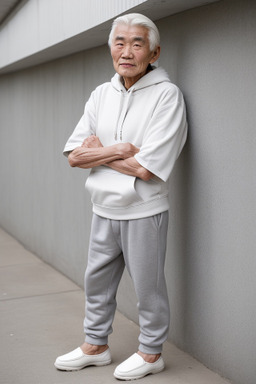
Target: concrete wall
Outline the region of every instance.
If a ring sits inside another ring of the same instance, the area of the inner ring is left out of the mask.
[[[255,303],[256,281],[255,237],[256,205],[255,151],[256,137],[255,79],[256,56],[255,40],[256,30],[256,3],[252,0],[224,0],[211,5],[184,12],[158,21],[162,39],[162,52],[160,63],[183,91],[187,104],[190,130],[188,141],[170,180],[170,195],[171,207],[166,274],[171,305],[172,323],[169,338],[211,368],[230,378],[234,384],[255,384],[256,370],[256,314]],[[95,86],[111,77],[113,70],[107,47],[103,46],[9,75],[0,76],[0,170],[1,184],[0,225],[38,255],[82,286],[91,217],[90,198],[83,189],[87,171],[70,168],[61,152],[66,141],[82,113],[84,103]],[[133,320],[137,319],[135,295],[129,277],[125,275],[118,294],[119,309]]]

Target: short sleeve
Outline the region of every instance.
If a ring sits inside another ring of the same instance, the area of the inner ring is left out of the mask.
[[[184,100],[181,92],[175,85],[171,84],[171,87],[166,91],[164,91],[161,99],[155,109],[151,119],[145,131],[140,152],[135,155],[135,159],[144,167],[162,180],[166,182],[170,175],[176,161],[185,143],[187,135],[187,131],[186,110]]]
[[[63,152],[63,154],[67,156],[69,152],[82,145],[83,141],[89,136],[95,134],[96,118],[95,106],[94,97],[94,91],[85,105],[84,113],[74,130],[72,134],[65,145]]]

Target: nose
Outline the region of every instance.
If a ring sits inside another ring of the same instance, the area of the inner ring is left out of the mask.
[[[122,57],[125,58],[131,58],[133,54],[132,51],[131,46],[127,44],[127,45],[124,46],[122,52]]]

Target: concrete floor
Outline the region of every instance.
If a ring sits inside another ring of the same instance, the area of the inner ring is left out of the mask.
[[[138,326],[117,312],[114,324],[114,332],[111,336],[109,343],[112,353],[113,361],[111,365],[104,367],[89,367],[77,372],[62,372],[55,369],[53,363],[58,355],[66,353],[80,345],[83,339],[82,325],[84,312],[84,293],[77,285],[29,252],[7,233],[0,229],[0,338],[1,342],[0,355],[0,384],[7,384],[81,384],[106,384],[119,382],[113,377],[113,371],[117,365],[137,350]],[[182,352],[170,343],[165,343],[163,355],[167,368],[161,373],[141,379],[139,383],[176,384],[228,384],[229,382],[205,367],[190,356]]]

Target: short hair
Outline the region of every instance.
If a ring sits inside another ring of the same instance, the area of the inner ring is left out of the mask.
[[[112,28],[109,35],[108,44],[110,48],[111,47],[114,33],[116,27],[121,24],[132,26],[141,26],[145,27],[148,31],[148,35],[150,46],[150,50],[152,51],[158,46],[160,46],[160,35],[158,29],[154,23],[147,17],[141,14],[136,13],[132,13],[130,14],[124,15],[117,18],[113,21]]]

